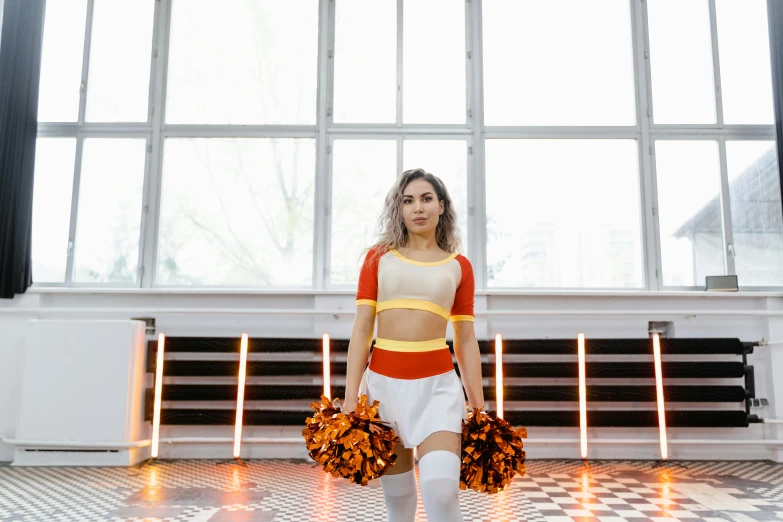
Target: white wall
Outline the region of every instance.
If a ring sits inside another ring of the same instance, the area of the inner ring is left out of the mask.
[[[233,313],[207,314],[162,314],[153,310],[176,308],[184,311],[277,308],[311,310],[354,310],[354,295],[352,291],[268,293],[244,291],[199,292],[159,290],[33,290],[23,296],[0,302],[0,436],[11,438],[15,435],[27,319],[33,318],[68,318],[113,319],[146,316],[156,316],[158,330],[171,335],[236,336],[246,331],[252,336],[283,337],[318,337],[327,332],[334,338],[348,338],[352,326],[353,314],[316,316],[285,316]],[[744,341],[783,341],[783,318],[740,315],[725,316],[691,315],[693,311],[733,312],[783,310],[783,294],[647,293],[588,293],[580,294],[534,293],[517,294],[495,292],[492,296],[476,295],[476,308],[479,316],[475,324],[478,338],[492,338],[497,331],[509,338],[573,338],[582,331],[587,338],[626,337],[647,337],[649,320],[672,320],[676,337],[737,337]],[[765,445],[747,446],[742,442],[749,439],[783,439],[783,430],[779,434],[777,425],[752,425],[749,429],[703,430],[669,429],[669,439],[725,439],[726,444],[719,448],[703,445],[671,446],[671,458],[783,458],[783,451]],[[783,349],[783,345],[757,349],[749,361],[756,366],[757,396],[769,399],[772,406],[753,410],[762,417],[783,417],[783,376],[774,381],[774,376],[783,374]],[[552,314],[569,310],[639,312],[644,315],[617,315],[598,317],[589,315],[482,318],[480,312],[487,309],[543,311]],[[590,458],[657,458],[659,449],[655,445],[624,446],[591,444]],[[603,428],[590,430],[589,439],[628,438],[656,439],[657,429],[627,430]],[[161,447],[161,456],[229,456],[231,447]],[[578,458],[578,445],[552,446],[532,443],[528,445],[529,458],[559,457]],[[168,427],[161,436],[214,436],[221,431],[216,428]],[[578,439],[578,430],[531,428],[530,438]],[[296,449],[281,446],[273,448],[252,448],[251,455],[294,456]],[[248,430],[247,436],[274,436],[274,429],[260,427]],[[10,461],[13,456],[13,449],[0,443],[0,461]],[[667,311],[675,315],[655,315],[655,311]]]

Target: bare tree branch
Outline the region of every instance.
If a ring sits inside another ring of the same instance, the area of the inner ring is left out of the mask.
[[[200,222],[197,218],[190,214],[186,214],[187,218],[198,228],[205,234],[210,236],[220,244],[224,253],[225,258],[233,263],[235,266],[260,277],[264,284],[269,284],[270,279],[264,270],[259,271],[259,267],[255,265],[248,265],[243,258],[236,255],[236,251],[229,245],[225,243],[224,239],[209,226]]]

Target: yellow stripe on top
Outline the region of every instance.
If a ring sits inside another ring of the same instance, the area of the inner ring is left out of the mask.
[[[411,309],[428,311],[440,316],[448,321],[450,317],[450,312],[438,305],[428,301],[414,299],[402,298],[384,301],[377,304],[377,313],[390,309]]]
[[[426,262],[422,261],[418,261],[410,259],[402,255],[399,251],[395,249],[391,249],[390,252],[398,258],[407,263],[420,266],[438,266],[446,263],[456,258],[456,256],[459,254],[455,253],[450,254],[447,258],[439,261]]]
[[[455,315],[450,317],[451,321],[451,322],[468,321],[474,322],[475,320],[474,316],[470,315]]]
[[[425,341],[400,341],[377,338],[375,344],[376,347],[384,350],[400,352],[426,352],[448,348],[446,338],[442,338]]]
[[[376,307],[376,303],[377,304],[375,300],[363,299],[357,299],[356,301],[356,305],[366,305],[374,307]]]

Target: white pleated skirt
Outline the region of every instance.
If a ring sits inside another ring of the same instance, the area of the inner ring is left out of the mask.
[[[388,422],[400,438],[405,448],[413,448],[419,445],[430,435],[439,431],[447,431],[462,434],[462,420],[467,419],[467,410],[461,381],[454,370],[438,375],[417,379],[398,379],[379,374],[367,368],[360,383],[359,394],[368,396],[368,406],[376,400],[380,402],[378,414],[382,420]]]

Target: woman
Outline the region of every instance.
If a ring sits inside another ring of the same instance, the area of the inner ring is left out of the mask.
[[[461,427],[466,415],[463,385],[471,408],[484,406],[479,349],[474,330],[474,281],[471,263],[459,253],[460,243],[453,204],[442,181],[421,169],[405,171],[386,196],[379,242],[367,252],[360,274],[357,296],[357,312],[348,351],[345,411],[354,411],[359,394],[368,394],[369,403],[380,401],[379,416],[394,428],[402,443],[395,446],[396,463],[380,480],[386,505],[388,522],[410,522],[414,520],[417,502],[413,448],[418,447],[420,486],[424,506],[429,522],[459,522],[463,520],[458,499],[461,458]],[[462,378],[462,383],[454,370],[445,335],[449,318],[453,324],[455,353]],[[378,333],[369,366],[365,371],[377,314]]]

